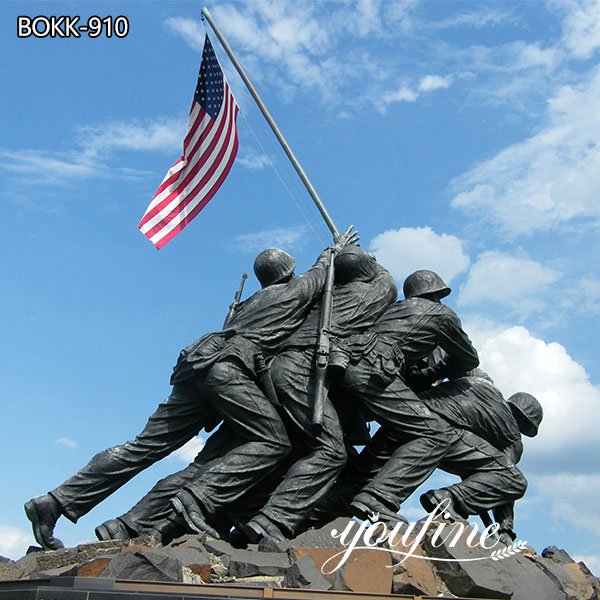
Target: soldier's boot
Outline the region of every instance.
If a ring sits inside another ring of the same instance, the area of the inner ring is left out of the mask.
[[[100,541],[111,540],[125,540],[137,537],[137,533],[129,528],[124,522],[117,518],[108,520],[95,528],[95,534]]]
[[[399,518],[395,511],[386,506],[367,493],[362,492],[355,497],[350,504],[350,508],[352,515],[364,520],[367,519],[373,523],[380,521],[390,523]]]
[[[34,536],[37,542],[46,550],[56,550],[64,547],[62,541],[54,536],[54,528],[58,519],[62,513],[61,508],[57,500],[49,494],[36,497],[25,503],[25,512],[32,525]]]
[[[499,541],[503,544],[507,546],[511,545],[516,539],[517,537],[516,533],[511,529],[499,529],[498,533]]]
[[[438,506],[442,505],[444,508],[442,515],[448,514],[450,520],[454,521],[468,518],[469,515],[463,513],[450,492],[444,489],[439,489],[437,490],[431,490],[425,493],[420,496],[420,502],[422,506],[428,513],[432,513]]]
[[[204,513],[203,508],[197,500],[187,491],[183,490],[170,500],[174,509],[185,522],[192,532],[197,533],[206,533],[216,539],[221,539],[220,535],[208,522],[208,518]]]
[[[183,517],[179,514],[173,514],[154,526],[148,533],[152,537],[159,539],[164,546],[170,543],[175,539],[189,532],[189,528]]]
[[[246,537],[248,537],[252,543],[257,543],[262,539],[269,539],[278,542],[285,540],[286,536],[277,525],[276,525],[265,516],[261,514],[258,514],[247,523],[238,527]]]

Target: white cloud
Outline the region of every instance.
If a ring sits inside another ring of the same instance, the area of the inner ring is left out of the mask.
[[[181,17],[170,17],[166,19],[165,23],[168,28],[175,33],[181,36],[186,43],[195,50],[202,50],[204,41],[205,33],[204,28],[199,21]]]
[[[23,531],[15,527],[0,525],[0,555],[15,560],[22,557],[29,546],[35,543],[33,536],[28,532]]]
[[[453,80],[452,76],[427,75],[421,78],[418,84],[412,86],[404,84],[397,88],[383,93],[380,101],[376,101],[375,103],[379,111],[383,113],[390,104],[400,102],[414,102],[423,95],[441,89],[449,88]]]
[[[515,326],[499,331],[489,327],[484,331],[478,331],[468,323],[467,329],[479,351],[482,368],[487,371],[507,397],[518,391],[524,391],[533,394],[543,406],[544,416],[539,435],[534,439],[525,438],[527,460],[538,470],[559,472],[564,469],[574,473],[600,469],[597,460],[597,440],[600,427],[600,387],[592,383],[584,368],[572,358],[561,344],[554,342],[549,343],[534,336],[525,327]]]
[[[600,94],[600,67],[595,67],[588,79],[577,86],[563,86],[549,102],[546,126],[526,140],[508,147],[495,156],[455,179],[450,186],[456,192],[451,204],[494,223],[509,234],[516,235],[538,230],[549,230],[577,218],[586,218],[596,222],[600,216],[600,203],[597,198],[600,187],[600,104],[596,101]]]
[[[199,452],[203,449],[205,442],[203,438],[199,436],[196,436],[186,443],[186,444],[169,455],[169,458],[175,459],[187,464],[189,464],[194,461]]]
[[[597,499],[600,492],[600,475],[574,475],[566,473],[539,477],[536,483],[542,492],[552,497],[553,501],[552,513],[554,517],[564,519],[571,523],[600,535],[600,511],[598,507]]]
[[[259,232],[243,234],[234,238],[234,244],[243,251],[248,252],[257,252],[270,247],[276,247],[289,250],[293,249],[297,249],[303,246],[306,238],[307,230],[307,226],[301,225],[288,228],[280,228],[265,230]]]
[[[412,102],[416,101],[418,97],[418,93],[409,87],[405,85],[385,93],[382,98],[383,104],[388,105],[397,102]]]
[[[422,78],[418,86],[418,90],[422,93],[426,93],[440,89],[446,89],[451,85],[452,81],[452,77],[450,76],[442,77],[438,75],[428,75]]]
[[[112,122],[91,126],[79,126],[76,130],[79,137],[79,143],[86,154],[93,156],[97,154],[108,153],[118,150],[151,151],[167,151],[174,152],[181,149],[187,125],[183,119],[161,118],[144,122],[133,121],[123,122]]]
[[[245,168],[252,170],[260,170],[273,164],[269,157],[264,154],[260,154],[254,151],[246,151],[241,157],[239,154],[236,160],[238,164]]]
[[[478,29],[489,26],[494,26],[503,23],[516,21],[514,15],[510,12],[494,7],[483,7],[468,11],[462,10],[446,19],[430,23],[429,26],[435,29],[442,29],[456,27],[470,27]]]
[[[88,178],[104,173],[104,165],[90,157],[75,152],[65,153],[55,153],[30,149],[17,151],[4,150],[0,149],[0,168],[18,175],[20,179],[28,183],[50,183]]]
[[[79,180],[95,178],[109,178],[140,179],[152,174],[147,171],[114,164],[111,159],[116,151],[168,151],[173,153],[173,162],[181,152],[186,125],[184,120],[164,118],[142,122],[135,120],[131,121],[109,122],[96,125],[80,125],[75,128],[77,149],[69,151],[56,151],[25,149],[15,150],[0,149],[0,168],[16,174],[20,182],[28,185],[47,184],[66,184]]]
[[[476,304],[483,302],[488,302],[507,305],[515,308],[519,313],[523,314],[545,306],[545,290],[560,278],[560,273],[528,258],[522,258],[495,251],[489,251],[480,255],[470,269],[466,283],[461,286],[458,301],[462,305]]]
[[[596,0],[552,0],[549,5],[564,14],[563,27],[563,43],[573,56],[580,59],[589,59],[600,46],[600,3]]]
[[[358,0],[352,3],[333,3],[326,6],[321,3],[299,3],[294,0],[255,0],[244,3],[222,3],[214,7],[212,13],[253,79],[267,81],[276,86],[286,100],[301,90],[315,92],[333,108],[338,109],[342,103],[353,106],[371,104],[374,92],[370,89],[370,83],[381,81],[387,77],[389,70],[373,56],[368,44],[375,38],[393,38],[406,36],[415,24],[411,15],[419,0],[392,3],[381,0]],[[166,26],[197,51],[200,47],[204,35],[199,21],[178,17],[166,19]],[[357,43],[348,44],[349,39]]]
[[[53,444],[59,445],[70,448],[75,448],[79,445],[78,444],[77,442],[67,437],[61,437],[53,442],[55,443]]]
[[[388,230],[376,236],[369,244],[370,250],[376,255],[379,262],[386,267],[395,278],[401,282],[411,273],[420,269],[430,269],[441,275],[447,283],[468,267],[469,259],[459,238],[448,234],[438,234],[429,227],[421,228],[402,228],[395,230]]]

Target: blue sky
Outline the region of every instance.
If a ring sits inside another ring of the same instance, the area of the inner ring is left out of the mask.
[[[537,394],[547,414],[538,439],[528,441],[522,467],[531,485],[517,512],[517,533],[539,550],[550,544],[562,546],[600,572],[599,452],[600,406],[598,320],[600,313],[600,107],[600,3],[556,0],[545,2],[301,2],[257,0],[208,4],[340,228],[355,224],[363,241],[400,282],[417,267],[440,271],[454,289],[449,299],[479,349],[483,364],[507,396],[521,389]],[[0,7],[2,101],[0,113],[1,311],[2,478],[6,482],[0,503],[0,555],[19,556],[31,540],[22,502],[57,485],[100,450],[134,436],[169,390],[169,375],[180,348],[202,334],[219,328],[243,271],[250,271],[255,253],[276,244],[298,256],[299,271],[308,268],[330,236],[214,37],[213,42],[241,107],[239,155],[228,178],[211,203],[186,230],[158,252],[138,231],[136,225],[168,168],[179,155],[200,58],[204,30],[198,2],[3,2]],[[17,39],[16,19],[20,15],[127,15],[131,31],[126,38]],[[197,442],[142,474],[75,525],[61,520],[56,532],[68,545],[93,538],[93,526],[126,510],[160,477],[182,466],[203,441]],[[413,499],[404,505],[407,517],[423,516]],[[251,276],[246,293],[258,287]]]

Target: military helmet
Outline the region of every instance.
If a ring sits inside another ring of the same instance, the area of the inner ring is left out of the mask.
[[[538,429],[543,417],[543,410],[541,405],[537,399],[531,394],[523,392],[519,392],[512,395],[507,401],[509,404],[512,412],[519,425],[519,428],[523,434],[529,437],[533,437],[538,434]]]
[[[263,288],[280,282],[292,275],[296,265],[296,259],[284,251],[277,248],[269,248],[259,253],[254,262],[254,272],[261,285]]]
[[[451,290],[437,273],[429,270],[417,270],[406,278],[403,285],[404,298],[409,299],[415,297],[421,297],[428,294],[434,293],[438,293],[440,298],[442,298],[450,294]]]
[[[369,281],[373,279],[377,272],[377,264],[375,258],[358,245],[349,245],[344,248],[336,257],[334,261],[335,273],[335,284],[344,284],[354,280]]]

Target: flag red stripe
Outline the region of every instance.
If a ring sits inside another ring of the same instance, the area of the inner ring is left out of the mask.
[[[227,176],[236,156],[238,148],[238,139],[236,134],[236,137],[231,155],[227,165],[219,179],[213,186],[203,199],[182,222],[164,237],[157,241],[155,245],[158,250],[174,237],[188,225],[207,204],[218,190]]]
[[[166,235],[174,228],[178,226],[178,220],[182,221],[186,219],[187,215],[193,211],[198,203],[202,202],[203,196],[215,186],[215,182],[209,180],[217,173],[219,181],[226,169],[229,169],[229,158],[226,163],[222,160],[217,169],[213,169],[207,181],[205,177],[202,182],[193,188],[181,203],[163,219],[161,228],[154,228],[153,232],[147,232],[148,237],[155,243],[156,237],[160,238],[161,230]],[[228,157],[234,148],[237,152],[237,130],[234,130],[228,142],[223,148],[228,148],[227,153]],[[195,198],[200,194],[200,200],[196,203]]]
[[[157,248],[161,248],[186,227],[209,202],[221,186],[230,171],[238,151],[237,116],[239,109],[219,64],[207,35],[205,41],[202,62],[195,95],[190,110],[187,129],[183,142],[183,154],[171,167],[158,187],[138,226],[142,232]]]
[[[141,225],[147,221],[146,216],[156,205],[155,199],[168,187],[176,185],[179,179],[185,176],[185,168],[189,165],[189,161],[170,176],[164,179],[157,190],[150,205],[140,223]],[[208,123],[203,131],[200,135],[200,140],[196,140],[194,151],[201,140],[209,136],[215,122],[211,119]],[[193,124],[194,136],[206,113],[202,108],[201,111]],[[184,145],[183,156],[172,166],[175,166],[181,163],[185,163],[185,157],[193,157],[193,152],[189,152],[184,141]],[[198,156],[198,160],[202,157]]]
[[[206,160],[217,145],[221,142],[224,137],[228,137],[232,121],[230,104],[233,104],[233,96],[230,95],[227,99],[227,103],[226,112],[221,120],[217,131],[210,143],[200,154],[195,155],[188,160],[188,164],[179,174],[179,180],[176,187],[165,197],[154,205],[143,217],[140,226],[144,225],[169,205],[183,191],[206,164]],[[208,127],[200,136],[199,144],[207,137]],[[227,136],[223,136],[223,131],[226,125],[228,126]],[[220,154],[218,159],[217,164],[220,160]],[[146,236],[149,232],[145,231]],[[212,127],[213,121],[210,122]]]
[[[175,195],[178,196],[185,191],[189,192],[178,202],[169,213],[149,230],[144,232],[147,237],[151,238],[187,208],[187,207],[210,180],[216,171],[222,166],[232,134],[237,140],[237,130],[235,127],[235,119],[237,115],[237,106],[233,115],[229,122],[226,134],[220,137],[220,141],[223,140],[227,142],[223,144],[207,172],[202,177],[191,189],[185,186]]]

